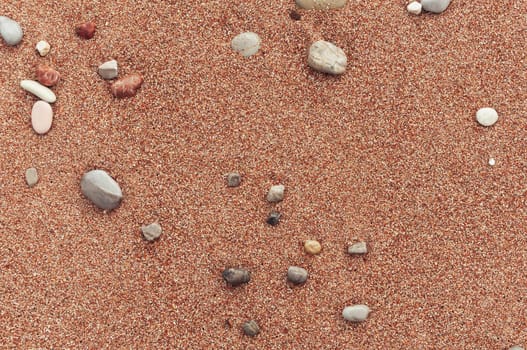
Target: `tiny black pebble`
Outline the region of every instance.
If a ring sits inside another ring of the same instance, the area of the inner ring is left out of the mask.
[[[278,224],[280,220],[281,214],[277,212],[271,212],[268,217],[266,221],[269,225],[274,226],[278,225]]]
[[[293,20],[297,21],[301,19],[301,15],[297,12],[295,10],[291,10],[290,13],[290,18]]]

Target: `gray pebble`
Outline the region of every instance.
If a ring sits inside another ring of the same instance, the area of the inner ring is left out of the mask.
[[[292,266],[288,268],[287,277],[288,281],[294,284],[300,284],[305,283],[308,277],[308,271],[300,267],[294,266]]]
[[[297,6],[301,8],[309,10],[309,9],[324,10],[334,9],[341,8],[345,6],[348,0],[295,0]]]
[[[366,320],[368,316],[371,311],[368,306],[360,304],[356,305],[350,306],[348,306],[343,309],[342,315],[345,320],[352,322],[362,322]]]
[[[242,327],[245,334],[252,337],[256,336],[260,331],[260,329],[256,321],[252,320],[248,321],[249,322],[244,323]]]
[[[118,75],[118,64],[116,60],[111,60],[101,64],[98,68],[98,73],[103,79],[110,80],[116,78]]]
[[[117,182],[106,172],[103,170],[92,170],[85,173],[81,180],[81,190],[84,195],[98,207],[105,210],[111,210],[119,206],[123,196],[121,189]]]
[[[228,268],[223,271],[222,276],[225,281],[232,286],[238,286],[249,282],[251,277],[250,272],[244,269],[238,268]]]
[[[146,226],[142,226],[141,229],[142,233],[144,237],[147,241],[153,241],[159,238],[162,233],[162,229],[160,225],[156,222],[153,223]]]
[[[21,42],[23,36],[23,32],[21,26],[15,21],[9,18],[4,16],[0,16],[0,34],[6,43],[10,46],[15,46]]]
[[[519,345],[515,345],[515,346],[510,347],[509,350],[524,350],[524,348],[523,347]]]
[[[278,225],[279,221],[280,221],[281,213],[273,211],[273,212],[270,213],[266,221],[269,225],[274,226]]]
[[[241,176],[239,173],[235,172],[230,172],[232,173],[227,174],[227,183],[228,187],[236,187],[240,185],[241,181]]]
[[[261,40],[259,36],[255,33],[251,32],[246,32],[238,35],[232,39],[231,44],[232,49],[238,52],[245,57],[251,56],[257,53],[259,49],[261,44]]]
[[[441,13],[446,10],[450,3],[450,0],[421,0],[421,3],[423,10],[428,11],[434,13]]]
[[[281,185],[275,185],[270,188],[268,193],[267,196],[267,201],[272,202],[279,202],[283,200],[284,196],[285,186],[280,184]]]
[[[355,255],[366,254],[368,251],[366,242],[358,242],[353,244],[348,247],[348,253],[352,255]]]
[[[336,75],[342,74],[345,72],[347,64],[347,58],[343,50],[332,43],[321,40],[312,44],[309,49],[308,60],[308,65],[315,70],[324,73]]]
[[[37,184],[37,183],[39,179],[37,169],[33,167],[26,169],[25,176],[26,182],[29,187],[32,187]]]

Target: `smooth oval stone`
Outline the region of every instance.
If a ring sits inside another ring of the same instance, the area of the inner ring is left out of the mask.
[[[294,284],[301,284],[306,282],[308,277],[308,271],[303,268],[295,266],[292,266],[288,268],[287,277],[288,281]]]
[[[507,350],[524,350],[524,348],[523,347],[519,345],[516,345],[511,347]]]
[[[162,229],[160,225],[159,224],[154,222],[155,223],[150,224],[146,226],[142,226],[141,230],[143,235],[145,239],[149,241],[153,241],[159,238],[162,233]]]
[[[53,112],[50,104],[44,101],[38,101],[34,103],[32,110],[31,117],[32,126],[35,132],[39,134],[43,134],[47,133],[50,129],[52,124],[53,116]]]
[[[33,168],[28,168],[25,173],[26,182],[29,187],[33,187],[38,181],[39,180],[38,173],[36,168],[32,167]]]
[[[81,190],[84,195],[98,207],[105,210],[111,210],[119,206],[123,196],[121,189],[117,182],[106,172],[102,170],[91,170],[84,174],[81,180]]]
[[[227,268],[222,272],[222,276],[225,281],[232,286],[237,286],[248,283],[251,279],[251,275],[249,271],[241,268]]]
[[[25,90],[33,94],[43,100],[49,103],[54,103],[56,100],[56,95],[50,89],[43,85],[35,81],[31,80],[21,80],[20,86]]]
[[[281,185],[275,185],[270,188],[267,195],[267,201],[272,202],[270,203],[278,202],[282,201],[284,196],[285,186],[280,184]]]
[[[318,241],[314,240],[306,240],[304,244],[304,248],[307,253],[313,255],[319,254],[320,253],[322,248],[321,245]]]
[[[419,15],[422,11],[422,7],[421,3],[417,2],[418,1],[413,1],[407,5],[407,11],[412,14],[417,15]]]
[[[321,40],[312,44],[309,50],[308,61],[308,65],[315,70],[321,72],[336,75],[342,74],[345,72],[347,63],[347,58],[343,50],[332,43]]]
[[[429,12],[436,13],[441,13],[446,10],[450,3],[450,0],[421,0],[421,5],[424,10]]]
[[[98,74],[104,79],[108,80],[116,78],[118,75],[118,64],[116,60],[111,60],[101,64],[98,68]]]
[[[4,16],[0,16],[0,34],[6,43],[11,46],[15,46],[21,42],[23,36],[23,32],[21,26],[15,21],[9,18]]]
[[[348,306],[344,308],[342,314],[343,318],[347,320],[347,321],[356,322],[362,322],[367,319],[368,316],[371,311],[368,306],[360,304],[356,305],[350,306]]]
[[[309,10],[312,9],[320,10],[331,9],[335,9],[344,7],[347,4],[347,0],[296,0],[296,5],[301,8]]]
[[[486,107],[478,110],[476,114],[476,119],[480,125],[485,126],[490,126],[494,125],[497,121],[498,119],[498,115],[496,111],[492,108]]]
[[[238,35],[232,39],[231,44],[232,49],[238,52],[245,57],[251,56],[257,53],[259,49],[261,44],[261,40],[259,36],[255,33],[251,32],[246,32]]]

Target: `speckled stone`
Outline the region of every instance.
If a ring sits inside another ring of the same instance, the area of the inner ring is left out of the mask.
[[[227,174],[227,183],[228,187],[237,187],[240,185],[241,181],[241,176],[239,173],[235,172],[230,172],[232,173]]]
[[[267,195],[267,201],[273,203],[282,201],[284,197],[285,186],[280,184],[281,185],[275,185],[270,188]]]
[[[142,225],[141,230],[144,238],[148,241],[153,241],[159,238],[162,233],[162,229],[160,225],[156,222],[155,222],[143,227]]]
[[[348,253],[352,255],[359,255],[366,254],[368,251],[366,242],[356,242],[358,243],[351,244],[348,248]]]
[[[308,278],[308,271],[303,268],[295,266],[292,266],[288,268],[287,277],[288,281],[294,284],[302,284],[306,282]]]
[[[225,281],[232,286],[237,286],[248,283],[250,281],[251,277],[250,272],[247,270],[240,268],[228,268],[223,271],[222,276]]]
[[[343,309],[342,315],[345,320],[352,322],[361,322],[365,321],[368,317],[371,311],[368,306],[360,304],[356,305],[350,306],[348,306]]]
[[[322,248],[320,243],[318,241],[314,240],[306,240],[304,244],[304,249],[306,252],[307,253],[311,255],[315,255],[320,253]]]
[[[261,44],[261,40],[259,36],[255,33],[251,32],[246,32],[240,34],[236,36],[232,39],[231,44],[232,49],[240,53],[242,56],[247,57],[254,55],[258,52]]]
[[[33,167],[26,169],[25,176],[26,182],[29,187],[32,187],[37,184],[39,179],[37,169]]]
[[[321,40],[312,44],[309,49],[308,58],[308,65],[315,70],[324,73],[335,75],[339,75],[345,72],[347,64],[347,58],[343,50],[330,42]]]
[[[23,31],[19,23],[9,18],[4,16],[0,16],[0,35],[4,40],[7,45],[11,46],[15,46],[21,42],[23,35]]]
[[[106,171],[97,169],[86,172],[81,179],[81,190],[84,195],[98,207],[105,210],[111,210],[116,208],[119,206],[123,196],[119,185]]]
[[[259,335],[260,330],[259,326],[255,320],[251,320],[243,324],[242,328],[244,332],[247,336],[255,337],[258,333]]]
[[[421,0],[421,3],[423,10],[434,13],[441,13],[446,10],[450,3],[450,0]]]

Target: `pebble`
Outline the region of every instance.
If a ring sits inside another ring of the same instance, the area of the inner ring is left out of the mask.
[[[37,80],[43,85],[48,86],[46,87],[51,87],[57,84],[60,78],[60,74],[57,71],[50,67],[46,65],[39,65],[36,72]]]
[[[227,183],[228,187],[237,187],[240,185],[241,181],[241,176],[239,173],[235,172],[230,172],[232,173],[227,174]]]
[[[249,322],[244,323],[242,327],[245,334],[248,336],[254,337],[255,336],[260,333],[260,329],[256,321],[252,320],[248,321]]]
[[[118,75],[118,62],[115,60],[112,60],[105,62],[98,67],[98,73],[103,79],[110,80],[116,78]]]
[[[366,242],[358,242],[353,244],[348,247],[348,253],[352,255],[355,255],[366,254],[368,251]]]
[[[490,166],[494,166],[496,163],[495,159],[494,158],[490,158],[488,162],[488,163]]]
[[[270,213],[266,221],[269,225],[274,226],[278,225],[279,221],[280,221],[281,213],[273,211],[273,212]]]
[[[222,276],[225,281],[232,286],[238,286],[249,282],[251,277],[250,272],[244,269],[238,268],[228,268],[223,271]]]
[[[256,33],[252,32],[245,32],[236,36],[232,39],[231,44],[232,49],[240,53],[242,56],[247,57],[251,56],[255,54],[259,51],[261,44],[261,39]]]
[[[39,179],[37,169],[33,167],[26,169],[25,176],[26,182],[29,187],[32,187],[37,184],[37,183]]]
[[[84,39],[89,39],[93,38],[94,34],[95,34],[96,26],[93,22],[87,22],[80,25],[76,27],[76,32],[78,36]]]
[[[446,10],[450,3],[450,0],[421,0],[422,9],[433,13],[441,13]]]
[[[297,11],[293,10],[291,10],[289,14],[290,18],[295,21],[297,21],[301,20],[301,16]]]
[[[303,268],[295,266],[292,266],[288,268],[287,277],[288,281],[294,284],[300,284],[305,283],[308,277],[308,271]]]
[[[131,74],[114,82],[111,86],[111,91],[114,96],[118,98],[133,97],[137,92],[137,91],[143,83],[143,79],[141,75],[137,74]]]
[[[162,233],[162,229],[160,225],[156,222],[155,222],[143,227],[142,225],[141,230],[144,237],[147,241],[153,241],[159,238]]]
[[[310,9],[324,10],[329,9],[335,9],[344,7],[347,3],[347,0],[296,0],[296,5],[301,8],[309,10]]]
[[[407,11],[412,14],[417,15],[421,14],[422,10],[422,4],[416,1],[413,1],[407,5]]]
[[[32,109],[31,118],[32,127],[37,134],[46,134],[50,129],[52,124],[53,118],[53,112],[52,108],[50,104],[44,101],[40,100],[40,101],[35,102]]]
[[[322,248],[320,243],[318,241],[314,240],[306,240],[304,244],[304,248],[306,252],[307,253],[313,255],[319,254],[320,253]]]
[[[480,125],[485,126],[490,126],[494,125],[497,121],[498,119],[498,115],[495,109],[488,107],[487,107],[479,109],[476,113],[476,119]]]
[[[47,55],[50,51],[51,47],[49,43],[46,41],[39,41],[36,45],[36,49],[39,53],[39,55],[43,57]]]
[[[21,80],[20,86],[25,90],[33,94],[43,100],[49,103],[54,103],[56,100],[56,95],[50,89],[36,81],[30,80]]]
[[[273,203],[282,201],[284,196],[285,186],[280,184],[278,185],[273,185],[269,190],[267,196],[267,201]]]
[[[335,75],[343,74],[345,72],[347,63],[347,58],[343,50],[332,43],[321,40],[313,43],[309,49],[308,61],[308,65],[315,70],[324,73]]]
[[[519,345],[515,345],[515,346],[510,347],[509,350],[524,350],[524,348],[523,347]]]
[[[98,207],[105,210],[111,210],[119,206],[123,196],[121,189],[117,182],[105,171],[96,169],[86,172],[81,179],[81,190],[84,195]]]
[[[361,322],[366,320],[368,316],[371,311],[368,306],[360,304],[356,305],[350,306],[348,306],[343,309],[342,315],[345,320],[353,322]]]
[[[21,26],[15,21],[9,18],[4,16],[0,16],[0,34],[8,46],[15,46],[21,42],[23,36],[23,32]]]

